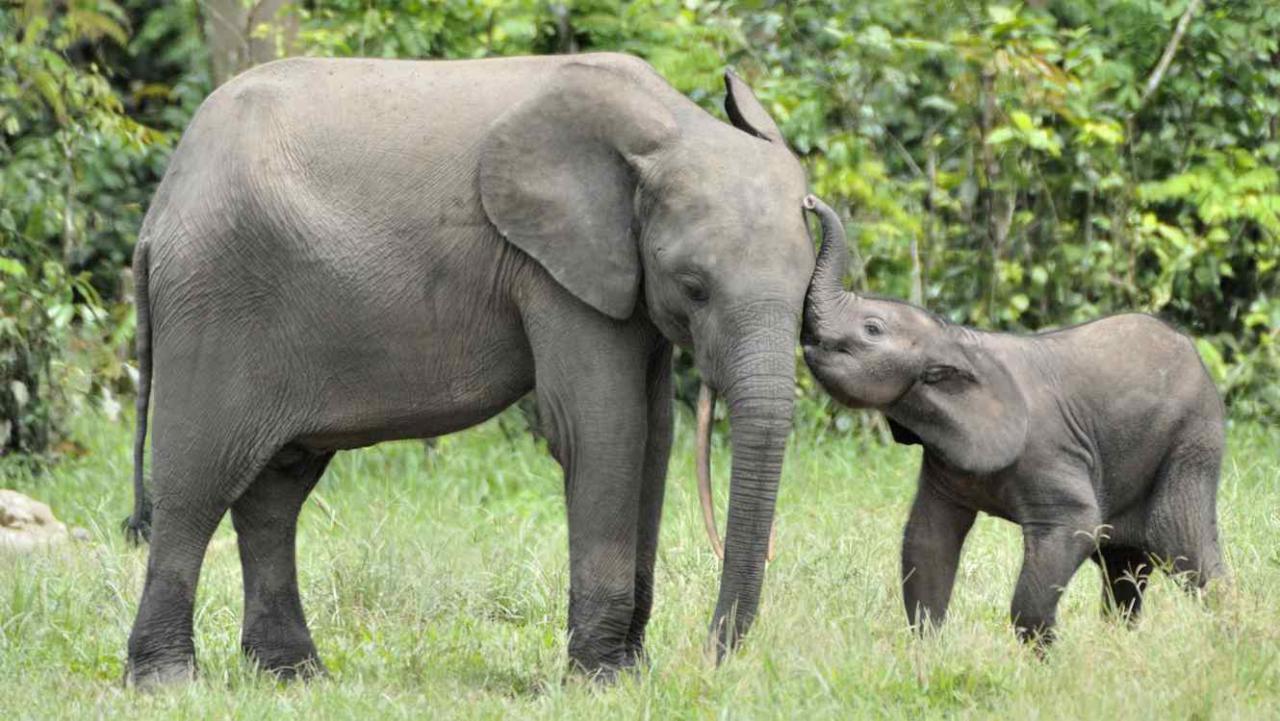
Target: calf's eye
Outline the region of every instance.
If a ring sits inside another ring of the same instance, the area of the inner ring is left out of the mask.
[[[878,337],[884,334],[884,326],[880,321],[874,319],[868,320],[864,323],[864,330],[865,334],[871,337]]]
[[[932,365],[926,368],[921,375],[921,380],[927,384],[935,384],[958,378],[963,378],[970,377],[965,372],[955,367],[942,364],[937,365]]]

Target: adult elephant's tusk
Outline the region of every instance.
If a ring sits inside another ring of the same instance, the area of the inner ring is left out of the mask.
[[[705,529],[713,551],[721,561],[724,557],[723,544],[718,532],[714,509],[710,475],[710,465],[712,418],[716,398],[715,393],[708,385],[702,383],[697,406],[697,442],[695,463],[698,489]]]
[[[697,407],[697,440],[695,464],[698,490],[704,525],[711,547],[717,558],[724,561],[724,549],[715,518],[713,495],[711,487],[711,471],[710,466],[712,423],[716,394],[705,384],[701,384]],[[774,561],[775,555],[776,527],[771,527],[767,556],[767,561]]]

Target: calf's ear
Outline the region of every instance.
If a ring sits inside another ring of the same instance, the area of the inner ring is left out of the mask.
[[[908,393],[885,412],[890,419],[953,468],[972,475],[986,475],[1011,466],[1025,449],[1028,420],[1027,402],[1008,366],[973,339],[949,338],[929,352],[930,359]]]

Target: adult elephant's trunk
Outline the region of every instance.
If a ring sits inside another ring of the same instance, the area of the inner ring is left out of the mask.
[[[720,594],[713,620],[712,635],[720,658],[746,632],[756,615],[768,552],[778,484],[792,418],[794,395],[794,337],[789,329],[794,320],[778,318],[780,322],[771,324],[756,318],[757,327],[774,329],[753,333],[752,347],[730,363],[724,376],[723,394],[728,404],[732,446],[732,470]]]
[[[705,529],[713,552],[722,562],[724,558],[724,548],[715,517],[714,494],[712,489],[710,457],[711,453],[713,419],[717,393],[704,383],[701,387],[696,409],[697,431],[697,440],[695,464],[698,491]],[[771,562],[775,559],[776,527],[771,528],[767,558]]]
[[[804,207],[818,215],[822,229],[822,243],[805,300],[804,321],[806,330],[819,328],[831,315],[844,296],[843,279],[847,269],[849,255],[844,228],[837,213],[812,194],[804,199]]]

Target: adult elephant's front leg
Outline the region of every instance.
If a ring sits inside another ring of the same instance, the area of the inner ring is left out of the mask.
[[[661,339],[644,321],[616,322],[583,307],[580,311],[554,314],[527,322],[535,356],[539,407],[555,454],[564,469],[568,519],[570,564],[569,657],[581,671],[608,679],[629,663],[628,642],[636,612],[637,546],[649,416],[646,380],[650,356]]]
[[[654,572],[667,473],[672,441],[673,412],[672,375],[672,349],[670,343],[662,342],[651,356],[647,373],[647,404],[648,420],[638,518],[635,585],[634,591],[635,605],[627,639],[627,665],[637,665],[643,658],[645,631],[652,610],[654,598]]]

